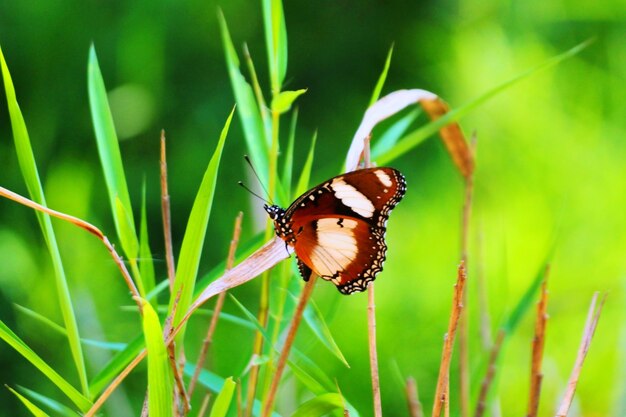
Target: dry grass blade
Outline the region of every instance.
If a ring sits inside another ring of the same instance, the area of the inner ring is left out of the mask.
[[[449,153],[457,167],[463,176],[467,178],[472,174],[474,167],[474,161],[472,153],[467,143],[458,123],[452,123],[440,129],[439,133]],[[439,118],[449,112],[449,107],[446,102],[437,97],[430,99],[423,99],[419,101],[425,111],[433,121]]]
[[[176,357],[176,351],[173,343],[168,343],[168,340],[173,340],[173,330],[172,325],[174,317],[180,301],[181,291],[179,291],[176,295],[173,306],[173,309],[171,313],[166,319],[163,334],[164,339],[167,346],[168,359],[175,379],[177,396],[179,403],[182,403],[182,415],[186,415],[190,408],[190,396],[186,393],[181,372],[182,365],[181,367],[177,366]]]
[[[193,376],[189,384],[188,393],[189,397],[191,398],[201,371],[203,367],[209,347],[212,342],[213,335],[215,331],[221,310],[223,306],[226,292],[219,293],[219,295],[215,305],[213,315],[208,328],[207,334],[203,342],[202,346]],[[240,211],[236,219],[232,238],[230,243],[228,255],[226,263],[226,272],[233,268],[236,249],[238,244],[241,232],[241,227],[243,216],[243,212]]]
[[[596,311],[596,307],[598,293],[595,293],[592,299],[587,318],[581,342],[579,348],[577,357],[569,379],[566,392],[564,397],[556,414],[557,417],[565,417],[567,414],[571,405],[582,367],[593,337],[607,294],[604,295]]]
[[[447,393],[449,384],[449,375],[450,365],[453,349],[454,341],[459,318],[463,307],[462,300],[466,279],[465,263],[462,260],[458,268],[457,281],[454,287],[454,292],[452,309],[449,321],[448,330],[444,338],[444,344],[438,379],[436,388],[435,399],[432,414],[433,417],[440,417],[442,409],[449,400]]]
[[[546,323],[548,318],[547,311],[547,302],[548,298],[547,289],[547,277],[542,283],[540,300],[537,306],[537,318],[535,326],[535,334],[532,345],[532,356],[530,382],[529,400],[527,417],[536,417],[538,410],[542,379],[541,366],[544,348]],[[546,271],[544,276],[547,276],[549,267],[546,267]]]
[[[200,409],[198,413],[198,417],[204,417],[206,414],[208,410],[208,406],[210,398],[210,394],[206,394],[203,399]]]
[[[265,400],[261,417],[269,417],[272,411],[274,399],[292,346],[306,305],[313,291],[314,285],[317,278],[316,274],[312,274],[306,283],[302,292],[295,311],[279,358],[277,364],[267,396]]]
[[[137,304],[140,312],[142,311],[142,307],[141,302],[137,301],[140,296],[136,286],[130,274],[121,258],[106,236],[102,232],[99,228],[83,220],[73,216],[50,209],[3,187],[0,187],[0,196],[7,198],[25,206],[32,208],[73,224],[85,230],[94,235],[101,240],[111,255],[114,261],[120,270],[131,292],[131,293]]]
[[[170,291],[171,293],[173,290],[175,275],[175,262],[173,252],[171,229],[171,222],[170,199],[168,189],[166,149],[166,142],[165,131],[161,130],[160,149],[160,175],[161,195],[162,217],[163,229],[164,233],[165,253]]]
[[[408,408],[410,417],[423,417],[423,411],[421,402],[419,400],[417,384],[414,378],[408,377],[406,383],[405,390],[407,398]]]

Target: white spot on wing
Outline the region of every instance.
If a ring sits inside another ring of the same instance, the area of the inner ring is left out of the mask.
[[[371,201],[354,187],[348,184],[341,179],[336,179],[332,182],[331,187],[334,192],[335,197],[341,200],[343,204],[350,208],[351,210],[364,217],[368,218],[372,218],[375,208]]]
[[[381,183],[386,187],[390,187],[394,184],[389,176],[389,175],[382,170],[376,170],[374,172]]]
[[[357,252],[357,242],[355,237],[353,231],[358,225],[357,221],[349,219],[343,219],[340,226],[338,218],[328,218],[318,220],[316,225],[317,239],[317,244],[310,254],[310,258],[317,273],[321,276],[332,276],[344,270],[352,263],[356,256]]]

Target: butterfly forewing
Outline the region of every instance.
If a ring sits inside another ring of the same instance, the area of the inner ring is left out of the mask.
[[[333,178],[313,188],[295,201],[286,211],[275,218],[277,234],[293,247],[300,263],[300,270],[304,278],[308,280],[308,269],[325,279],[333,282],[343,294],[349,294],[356,291],[363,291],[381,270],[387,248],[384,239],[387,219],[390,211],[402,198],[406,188],[404,178],[400,172],[392,168],[371,168],[352,172]]]

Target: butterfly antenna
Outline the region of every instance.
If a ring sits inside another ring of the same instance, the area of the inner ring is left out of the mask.
[[[238,184],[247,191],[251,194],[259,199],[265,203],[269,205],[273,205],[271,203],[264,198],[254,192],[249,188],[241,181],[238,181]]]
[[[254,174],[257,180],[267,196],[267,200],[261,198],[262,200],[266,202],[271,201],[271,198],[269,193],[265,185],[261,180],[260,177],[257,172],[248,155],[244,155],[244,158]],[[256,196],[260,198],[258,195]],[[257,194],[252,193],[255,195]],[[250,191],[249,188],[248,191]]]

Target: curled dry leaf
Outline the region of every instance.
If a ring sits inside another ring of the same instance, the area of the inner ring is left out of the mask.
[[[434,93],[420,89],[412,89],[408,90],[397,90],[383,97],[368,108],[361,123],[354,136],[346,160],[346,171],[348,172],[356,169],[367,138],[378,123],[392,116],[412,104],[420,104],[431,119],[435,120],[448,113],[449,109],[448,105]],[[457,167],[464,177],[468,177],[473,169],[473,158],[471,152],[458,123],[451,123],[440,129],[440,134],[446,147]]]

